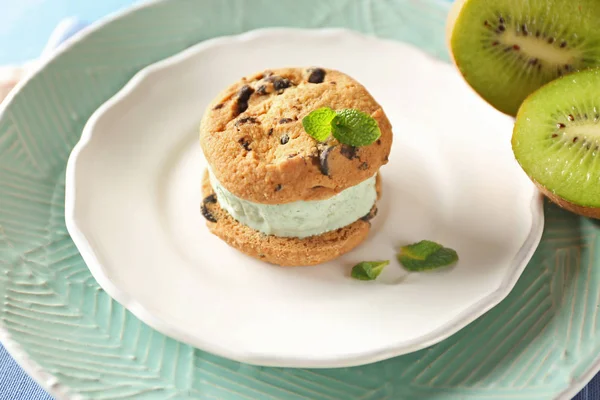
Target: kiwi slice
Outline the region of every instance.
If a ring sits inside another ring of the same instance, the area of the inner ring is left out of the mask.
[[[512,147],[517,160],[528,175],[549,198],[563,207],[579,214],[596,218],[600,217],[600,69],[590,69],[558,79],[544,86],[525,100],[518,113],[512,139]]]
[[[527,96],[545,84],[561,76],[580,70],[600,65],[600,0],[458,0],[450,14],[448,28],[449,45],[453,60],[469,85],[494,107],[507,114],[514,116]]]

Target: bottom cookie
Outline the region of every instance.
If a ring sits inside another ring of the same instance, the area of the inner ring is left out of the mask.
[[[323,234],[302,239],[267,235],[243,225],[234,219],[224,210],[219,205],[206,172],[203,179],[202,186],[203,197],[202,212],[207,221],[207,226],[211,232],[239,251],[263,261],[282,266],[306,266],[320,264],[334,259],[358,246],[367,236],[371,226],[369,219],[375,214],[375,208],[370,214],[348,226]],[[380,186],[378,178],[378,192]]]

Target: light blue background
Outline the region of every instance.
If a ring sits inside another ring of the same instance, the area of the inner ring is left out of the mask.
[[[106,15],[138,2],[130,0],[0,0],[0,65],[7,64],[19,64],[36,58],[44,48],[48,38],[58,23],[64,18],[75,17],[84,22],[93,22]],[[0,400],[51,400],[50,396],[46,393],[21,370],[7,353],[5,349],[0,345]],[[600,400],[600,376],[598,376],[573,400]],[[414,400],[412,399],[397,399],[401,400]]]
[[[44,47],[47,39],[58,22],[63,18],[73,16],[85,21],[92,22],[106,15],[138,2],[130,0],[0,0],[0,65],[7,64],[21,63],[36,58]]]

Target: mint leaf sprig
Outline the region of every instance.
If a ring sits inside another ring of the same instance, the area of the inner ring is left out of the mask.
[[[422,240],[420,242],[401,247],[400,251],[397,255],[397,259],[404,268],[410,272],[419,272],[437,269],[455,264],[459,259],[457,252],[451,248],[447,248],[435,242],[427,240]],[[351,276],[356,279],[368,281],[375,280],[390,262],[388,259],[381,261],[364,261],[359,263],[354,266],[351,272]]]
[[[437,243],[428,240],[424,240],[417,243],[405,246],[401,248],[401,252],[397,256],[398,261],[409,271],[415,272],[431,270],[451,265],[458,261],[458,255],[455,250],[445,247]]]
[[[361,280],[369,281],[370,280],[375,280],[383,270],[390,262],[388,259],[384,261],[374,261],[370,262],[366,261],[360,263],[354,266],[351,272],[351,276],[356,279]]]
[[[344,109],[335,111],[328,107],[324,107],[313,111],[303,118],[302,123],[305,130],[311,137],[320,142],[325,142],[332,134],[340,143],[356,147],[366,146],[371,144],[380,138],[381,132],[376,120],[368,114],[355,109]]]

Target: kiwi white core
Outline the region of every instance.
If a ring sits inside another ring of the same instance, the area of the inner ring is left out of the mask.
[[[574,141],[576,137],[579,140],[594,141],[592,142],[600,144],[600,125],[596,124],[593,125],[589,124],[584,124],[580,125],[575,125],[569,126],[565,128],[563,134],[563,138],[567,138]]]
[[[506,46],[513,46],[515,50],[522,52],[529,60],[537,59],[555,65],[568,65],[576,63],[582,56],[582,51],[575,49],[570,49],[567,47],[561,47],[554,44],[548,43],[546,39],[529,36],[517,35],[513,30],[506,30],[499,38],[502,44]]]

